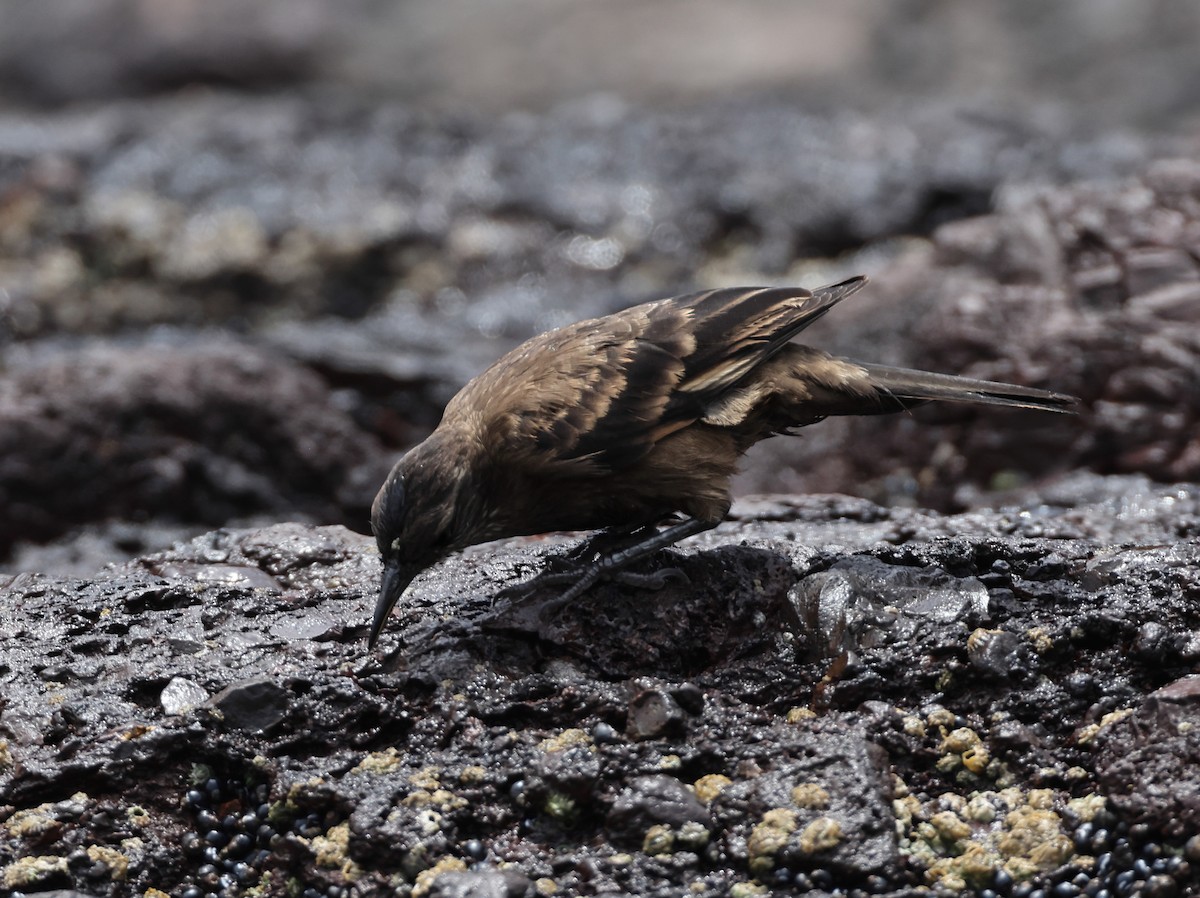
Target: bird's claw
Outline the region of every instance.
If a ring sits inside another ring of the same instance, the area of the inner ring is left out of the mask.
[[[690,584],[690,579],[682,569],[671,567],[648,573],[638,573],[630,571],[619,571],[613,572],[602,578],[610,580],[630,587],[649,590],[658,590],[664,588],[668,582],[674,581],[684,584]]]
[[[528,595],[548,587],[567,586],[570,597],[574,598],[597,582],[606,581],[638,589],[659,590],[672,581],[690,583],[689,579],[682,569],[673,567],[647,573],[641,573],[625,570],[593,570],[592,566],[572,564],[562,556],[554,556],[546,561],[549,568],[532,579],[515,587],[519,592]]]

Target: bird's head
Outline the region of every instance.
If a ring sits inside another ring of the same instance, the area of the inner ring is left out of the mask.
[[[482,523],[478,505],[479,488],[467,485],[474,478],[472,466],[462,453],[442,440],[431,438],[410,451],[397,462],[375,498],[372,508],[372,527],[383,563],[382,585],[369,636],[369,645],[373,648],[388,616],[405,589],[418,574],[452,552],[481,541],[480,532]]]

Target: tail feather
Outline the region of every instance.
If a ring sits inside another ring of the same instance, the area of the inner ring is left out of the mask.
[[[895,400],[904,408],[932,400],[969,402],[1035,409],[1063,413],[1073,413],[1078,398],[1069,395],[1023,386],[937,373],[870,364],[856,363],[866,370],[871,383],[879,393]]]

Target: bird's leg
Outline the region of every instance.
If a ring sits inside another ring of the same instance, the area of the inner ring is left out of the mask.
[[[569,551],[558,557],[573,563],[573,569],[595,562],[606,555],[611,554],[638,543],[653,533],[658,533],[653,523],[607,528],[594,534]]]
[[[571,587],[550,604],[551,611],[576,599],[600,580],[687,537],[709,530],[716,526],[717,521],[710,522],[696,518],[690,518],[660,531],[657,530],[635,543],[612,553],[587,566],[577,574]],[[639,579],[642,585],[655,585],[661,587],[663,579],[661,572]],[[567,579],[562,575],[554,575],[554,580]]]
[[[543,573],[527,585],[542,586],[571,583],[591,564],[598,562],[604,556],[636,544],[658,530],[654,523],[605,528],[592,534],[574,547],[560,554],[546,556],[543,560]]]

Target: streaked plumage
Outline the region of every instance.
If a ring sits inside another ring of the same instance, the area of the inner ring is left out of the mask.
[[[1031,388],[854,362],[789,341],[866,283],[861,276],[811,292],[796,288],[721,289],[653,302],[541,334],[513,350],[465,386],[448,404],[438,429],[397,463],[375,500],[371,522],[385,563],[384,583],[371,632],[372,646],[397,598],[416,573],[453,551],[490,539],[552,531],[639,527],[680,512],[687,520],[666,533],[672,538],[651,538],[602,568],[606,571],[722,521],[730,505],[729,482],[741,454],[759,440],[837,415],[870,415],[900,411],[930,400],[966,401],[1064,411],[1073,397]]]

